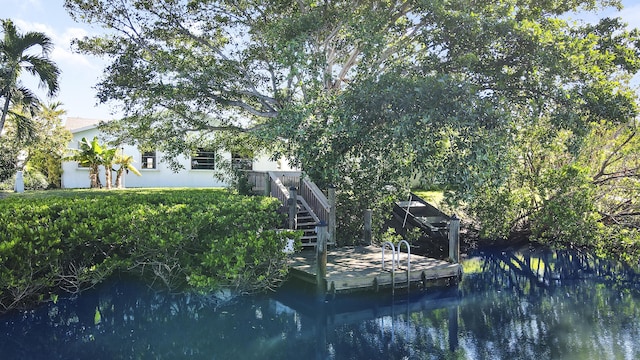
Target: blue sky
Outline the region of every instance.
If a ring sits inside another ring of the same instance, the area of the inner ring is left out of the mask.
[[[37,94],[45,101],[59,101],[63,103],[63,108],[67,110],[67,116],[100,119],[106,120],[113,118],[112,112],[118,113],[117,109],[111,109],[105,105],[97,106],[96,92],[93,88],[101,76],[103,70],[107,63],[99,58],[73,53],[70,44],[72,39],[100,33],[101,29],[84,24],[75,23],[63,7],[63,0],[0,0],[0,18],[13,20],[18,29],[22,33],[29,31],[38,31],[47,34],[54,42],[54,49],[50,56],[61,70],[59,95],[54,99],[47,99],[41,90]],[[33,81],[31,75],[25,74],[22,79],[23,83],[32,89],[37,88],[37,82]]]
[[[119,109],[97,104],[96,92],[93,88],[102,75],[103,70],[107,63],[98,58],[72,53],[70,43],[73,38],[100,34],[100,28],[82,23],[75,23],[63,8],[63,0],[0,0],[0,18],[4,19],[8,18],[13,20],[20,32],[37,31],[45,33],[54,41],[55,48],[50,57],[61,68],[60,89],[59,95],[53,100],[62,102],[68,116],[108,120],[121,114]],[[610,10],[597,14],[580,14],[574,17],[596,22],[599,17],[610,16],[620,16],[632,27],[640,28],[640,0],[624,0],[625,9],[620,13],[614,10]],[[22,81],[32,89],[36,87],[35,82],[29,82],[27,75]],[[43,91],[40,96],[44,99]]]

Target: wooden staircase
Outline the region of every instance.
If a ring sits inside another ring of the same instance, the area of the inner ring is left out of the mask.
[[[317,240],[316,227],[320,220],[319,219],[307,203],[302,196],[297,196],[296,230],[304,231],[301,240],[303,247],[311,246],[315,246]]]
[[[285,207],[289,206],[289,199],[295,194],[296,201],[295,216],[292,222],[291,219],[294,209],[288,209],[290,218],[288,222],[290,228],[303,231],[302,247],[315,247],[317,242],[316,226],[321,222],[328,226],[329,237],[327,245],[335,245],[335,190],[326,192],[333,195],[331,204],[323,192],[307,177],[298,171],[271,171],[267,172],[245,171],[248,181],[254,192],[277,198]]]

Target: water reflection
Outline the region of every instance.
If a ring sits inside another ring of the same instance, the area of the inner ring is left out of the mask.
[[[191,295],[175,295],[152,291],[134,280],[116,279],[75,299],[63,299],[29,312],[15,313],[0,317],[0,353],[3,359],[342,359],[628,359],[640,358],[640,325],[637,320],[640,310],[638,271],[579,252],[532,250],[519,251],[481,251],[465,262],[465,275],[458,289],[440,289],[393,299],[384,294],[350,296],[323,304],[316,304],[312,293],[294,283],[272,296],[259,296],[239,299],[231,303],[221,304],[210,298]]]
[[[635,341],[640,333],[640,325],[636,322],[640,311],[638,272],[633,269],[601,259],[589,254],[571,251],[525,250],[518,252],[497,251],[481,253],[465,265],[466,274],[463,286],[463,303],[460,308],[460,346],[468,358],[513,358],[532,359],[537,357],[557,359],[640,359],[640,345]]]

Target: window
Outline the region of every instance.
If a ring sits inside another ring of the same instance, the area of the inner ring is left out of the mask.
[[[215,170],[215,152],[213,151],[206,150],[202,148],[198,148],[194,155],[192,155],[191,160],[191,169],[196,169]]]
[[[142,152],[141,163],[141,168],[144,169],[156,169],[156,153],[157,152],[153,151]]]
[[[241,155],[236,153],[232,153],[232,164],[234,169],[241,170],[252,170],[253,166],[253,158],[249,156]]]

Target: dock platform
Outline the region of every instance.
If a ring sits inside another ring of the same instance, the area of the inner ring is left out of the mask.
[[[399,264],[393,274],[391,270],[392,264],[390,251],[386,253],[385,270],[382,269],[382,251],[380,247],[372,246],[353,247],[335,248],[327,251],[326,277],[326,288],[328,294],[370,290],[377,291],[385,288],[415,286],[427,287],[431,283],[441,283],[445,281],[457,280],[462,274],[462,266],[458,264],[413,254],[410,257],[411,269],[408,283],[407,280],[407,253],[399,253]],[[309,283],[316,284],[316,252],[307,250],[293,254],[290,263],[290,275]]]

